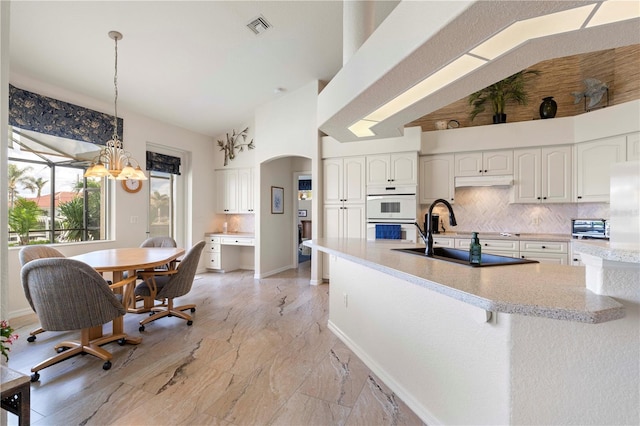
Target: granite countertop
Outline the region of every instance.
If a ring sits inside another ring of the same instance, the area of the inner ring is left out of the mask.
[[[554,234],[532,233],[508,233],[486,232],[478,232],[479,239],[502,240],[516,240],[535,241],[568,242],[572,240],[571,234]],[[448,232],[433,234],[434,238],[438,238],[442,237],[447,238],[471,238],[471,232],[461,231],[463,232]]]
[[[358,239],[313,239],[303,244],[363,265],[489,311],[508,313],[587,323],[600,323],[622,318],[625,314],[623,306],[612,298],[595,294],[586,288],[584,267],[545,264],[540,263],[485,267],[477,268],[390,250],[396,248],[421,247],[417,244],[390,241],[369,241]]]
[[[576,240],[573,244],[573,251],[577,253],[584,253],[599,257],[605,260],[619,262],[640,264],[640,245],[634,249],[627,247],[620,248],[608,241],[596,240]]]

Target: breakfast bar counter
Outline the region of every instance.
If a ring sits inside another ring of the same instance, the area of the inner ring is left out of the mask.
[[[584,424],[640,424],[640,312],[636,279],[625,280],[624,291],[616,292],[618,276],[629,268],[618,270],[605,283],[600,294],[587,287],[586,267],[536,263],[501,266],[473,267],[391,250],[420,246],[396,241],[372,241],[348,239],[316,239],[305,243],[329,258],[329,328],[396,394],[427,424]],[[637,267],[632,265],[631,274],[637,274]]]
[[[322,251],[347,259],[491,312],[499,312],[589,323],[599,323],[619,319],[624,316],[624,306],[610,297],[595,294],[587,290],[585,283],[585,269],[581,267],[571,267],[538,263],[477,268],[393,251],[393,248],[421,246],[390,241],[371,241],[351,239],[323,239],[312,241],[309,245],[316,246]]]

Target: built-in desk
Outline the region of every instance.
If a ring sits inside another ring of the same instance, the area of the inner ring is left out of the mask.
[[[206,246],[205,251],[208,257],[207,269],[222,272],[227,272],[239,269],[254,269],[254,245],[255,237],[253,233],[209,233],[205,235]]]

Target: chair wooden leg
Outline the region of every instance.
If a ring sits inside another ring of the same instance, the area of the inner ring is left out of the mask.
[[[183,305],[178,307],[173,307],[173,299],[168,299],[166,306],[156,306],[151,309],[151,311],[156,313],[139,322],[141,326],[143,326],[148,323],[156,320],[163,317],[168,316],[175,316],[183,319],[189,322],[192,321],[192,316],[181,311],[188,310],[195,310],[196,305],[194,304]]]
[[[81,341],[65,341],[58,343],[55,347],[56,350],[63,348],[69,348],[55,356],[51,357],[31,368],[33,373],[58,363],[81,353],[87,353],[95,356],[105,361],[108,361],[112,359],[112,354],[98,346],[94,343],[90,341],[90,329],[81,329]]]

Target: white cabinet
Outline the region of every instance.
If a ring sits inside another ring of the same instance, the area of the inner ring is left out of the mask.
[[[366,181],[367,185],[387,185],[391,183],[395,185],[417,185],[418,180],[417,153],[396,153],[392,154],[372,155],[366,157],[367,161]]]
[[[366,164],[365,157],[346,157],[342,158],[332,158],[323,160],[324,202],[326,204],[359,203],[363,204],[366,203],[366,197],[365,176]]]
[[[536,260],[541,263],[546,263],[564,265],[569,264],[568,243],[566,242],[534,241],[520,241],[519,249],[521,258],[526,259]]]
[[[519,256],[519,245],[517,240],[498,240],[484,239],[480,238],[480,242],[482,249],[482,253],[518,258]],[[471,240],[469,239],[460,239],[456,238],[455,241],[456,248],[468,250]]]
[[[595,141],[576,144],[576,202],[609,202],[610,190],[610,169],[612,164],[626,160],[627,146],[625,136],[619,136]]]
[[[433,238],[433,247],[441,247],[454,248],[455,246],[455,240],[454,238],[442,237],[438,237],[434,235]]]
[[[454,178],[454,154],[442,154],[440,155],[432,155],[420,157],[420,163],[419,172],[420,176],[419,185],[419,204],[430,204],[437,199],[445,199],[453,204],[455,187]]]
[[[476,176],[509,175],[513,174],[513,150],[495,150],[497,151],[475,152],[455,153],[455,177]]]
[[[347,238],[366,239],[366,209],[365,204],[357,204],[339,204],[325,205],[324,210],[324,230],[325,238]],[[329,254],[323,254],[323,278],[327,279],[330,277],[329,264]]]
[[[512,193],[512,203],[568,203],[572,201],[572,168],[571,163],[572,151],[570,146],[549,146],[551,147],[519,149],[514,150],[514,185]]]
[[[247,167],[247,169],[238,169],[238,213],[254,213],[254,182],[253,169]]]
[[[223,235],[206,235],[205,238],[206,243],[204,251],[207,258],[207,269],[223,272],[227,272],[241,268],[243,263],[250,262],[243,259],[242,246],[250,247],[254,246],[254,237],[225,234]],[[249,254],[253,250],[249,249]],[[245,268],[249,268],[248,264]],[[253,256],[247,256],[250,258]]]
[[[215,171],[216,183],[216,212],[224,214],[249,213],[253,213],[254,209],[253,172],[251,168],[245,169],[223,169]]]
[[[218,213],[223,213],[225,214],[238,212],[238,170],[236,169],[215,170],[216,184],[217,189],[216,196],[217,201],[216,205]]]

